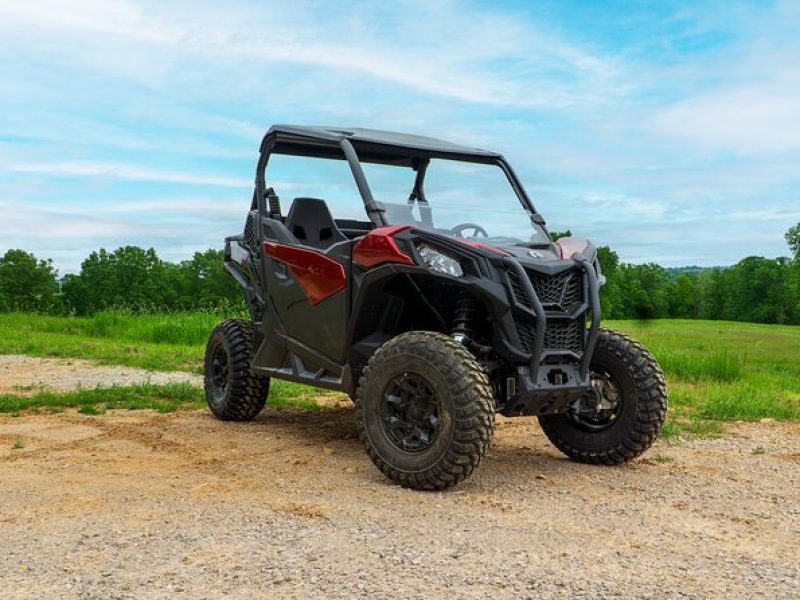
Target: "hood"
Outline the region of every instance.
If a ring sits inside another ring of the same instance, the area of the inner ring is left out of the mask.
[[[557,242],[544,246],[527,247],[516,244],[483,244],[479,241],[469,241],[469,245],[492,251],[499,251],[504,254],[515,258],[524,263],[550,263],[548,262],[570,260],[579,256],[593,262],[596,252],[595,246],[585,238],[572,236],[559,239]]]

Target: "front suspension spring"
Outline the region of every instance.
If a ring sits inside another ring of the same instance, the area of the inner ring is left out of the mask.
[[[459,295],[454,313],[452,331],[452,336],[456,339],[463,343],[471,339],[473,332],[473,325],[477,308],[477,301],[469,292],[462,291]]]

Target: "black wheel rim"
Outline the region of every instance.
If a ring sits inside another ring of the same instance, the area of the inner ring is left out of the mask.
[[[569,416],[580,428],[593,432],[605,431],[616,423],[621,413],[624,399],[622,388],[610,372],[600,368],[593,368],[591,374],[591,389],[574,404],[569,412]]]
[[[215,351],[212,358],[211,380],[214,398],[218,400],[224,398],[229,382],[229,359],[227,350],[221,345]]]
[[[414,373],[405,373],[391,380],[384,391],[381,404],[381,422],[388,439],[400,450],[413,453],[425,451],[433,445],[439,432],[441,423],[441,403],[431,385],[422,377]]]

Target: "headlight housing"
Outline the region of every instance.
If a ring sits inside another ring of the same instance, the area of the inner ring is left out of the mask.
[[[463,270],[460,263],[455,259],[440,251],[426,244],[422,243],[417,245],[417,251],[419,255],[426,267],[433,271],[455,277],[463,277]]]

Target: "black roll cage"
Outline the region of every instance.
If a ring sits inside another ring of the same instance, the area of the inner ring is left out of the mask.
[[[259,214],[266,215],[266,169],[271,155],[275,154],[344,160],[348,162],[369,218],[375,227],[388,225],[381,208],[376,202],[362,168],[362,162],[411,167],[416,173],[413,187],[408,199],[410,205],[415,201],[427,204],[424,192],[424,178],[431,158],[438,158],[466,162],[495,165],[501,168],[522,205],[534,223],[544,225],[544,219],[536,210],[515,172],[501,154],[457,145],[435,139],[374,130],[358,129],[347,130],[319,127],[308,127],[285,125],[275,125],[265,134],[260,147],[260,154],[256,169],[255,182],[256,201]]]

